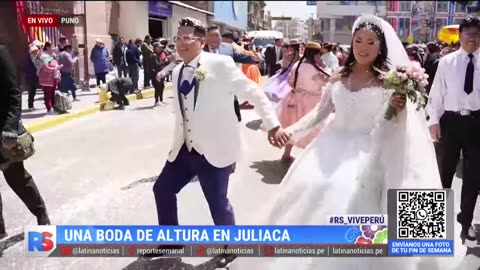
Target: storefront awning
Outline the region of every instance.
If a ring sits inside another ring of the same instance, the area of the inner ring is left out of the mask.
[[[186,8],[203,13],[210,15],[214,15],[215,14],[209,11],[200,9],[190,5],[184,3],[179,1],[167,1],[172,4],[173,4]]]

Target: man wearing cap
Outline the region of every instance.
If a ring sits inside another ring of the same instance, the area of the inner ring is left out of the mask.
[[[108,74],[109,70],[109,53],[107,49],[106,49],[102,40],[100,39],[96,39],[96,43],[90,54],[90,59],[92,62],[94,66],[94,72],[96,77],[97,85],[98,87],[102,82],[106,84],[106,75]]]
[[[280,70],[281,66],[281,62],[279,62],[283,59],[282,44],[282,39],[275,39],[275,44],[272,46],[268,46],[265,51],[265,62],[267,66],[268,74],[269,77],[275,75],[278,70]]]

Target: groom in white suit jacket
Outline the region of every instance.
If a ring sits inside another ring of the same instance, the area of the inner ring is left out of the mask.
[[[233,210],[227,196],[229,175],[234,171],[235,164],[241,155],[241,141],[238,121],[232,106],[234,94],[251,102],[269,130],[269,138],[272,144],[286,142],[288,139],[279,122],[270,103],[258,85],[247,78],[236,66],[231,57],[203,52],[203,47],[205,43],[206,29],[201,22],[191,18],[185,18],[180,21],[178,32],[175,38],[178,53],[184,62],[178,65],[173,71],[175,127],[174,132],[173,144],[166,163],[153,188],[156,203],[159,225],[178,225],[177,206],[176,194],[197,175],[207,201],[215,225],[235,225]]]

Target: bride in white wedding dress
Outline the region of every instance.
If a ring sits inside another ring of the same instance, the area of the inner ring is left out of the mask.
[[[379,70],[386,71],[396,66],[411,64],[405,51],[393,28],[386,21],[371,15],[358,17],[353,28],[352,50],[343,69],[334,76],[324,89],[324,95],[317,107],[287,130],[295,141],[324,120],[330,113],[335,112],[334,119],[293,164],[281,184],[278,196],[269,207],[265,220],[257,224],[280,225],[327,225],[327,215],[358,214],[386,214],[386,195],[388,189],[408,188],[413,189],[425,188],[442,189],[433,146],[428,131],[423,110],[416,111],[415,105],[392,96],[393,90],[384,89]],[[378,258],[238,258],[230,265],[229,270],[386,270],[440,270],[461,269],[466,250],[459,238],[455,241],[455,257],[434,258],[428,257]],[[398,115],[390,121],[384,119],[384,113],[389,103],[397,107]]]

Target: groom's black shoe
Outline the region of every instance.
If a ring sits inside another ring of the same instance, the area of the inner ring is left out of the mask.
[[[176,250],[180,250],[186,247],[182,246],[184,245],[160,245],[155,248],[149,251],[151,251],[152,252],[147,252],[139,257],[146,258],[155,258],[164,256],[170,254],[166,251],[169,250],[171,251]],[[173,253],[172,251],[172,255],[174,255],[177,253]]]
[[[475,241],[477,239],[476,235],[476,231],[474,227],[470,225],[468,226],[462,225],[461,237],[471,241]]]
[[[234,261],[237,257],[235,254],[222,254],[217,256],[216,257],[216,261],[217,259],[216,266],[218,268],[224,268],[229,264]],[[222,247],[227,250],[228,246],[227,246]]]

